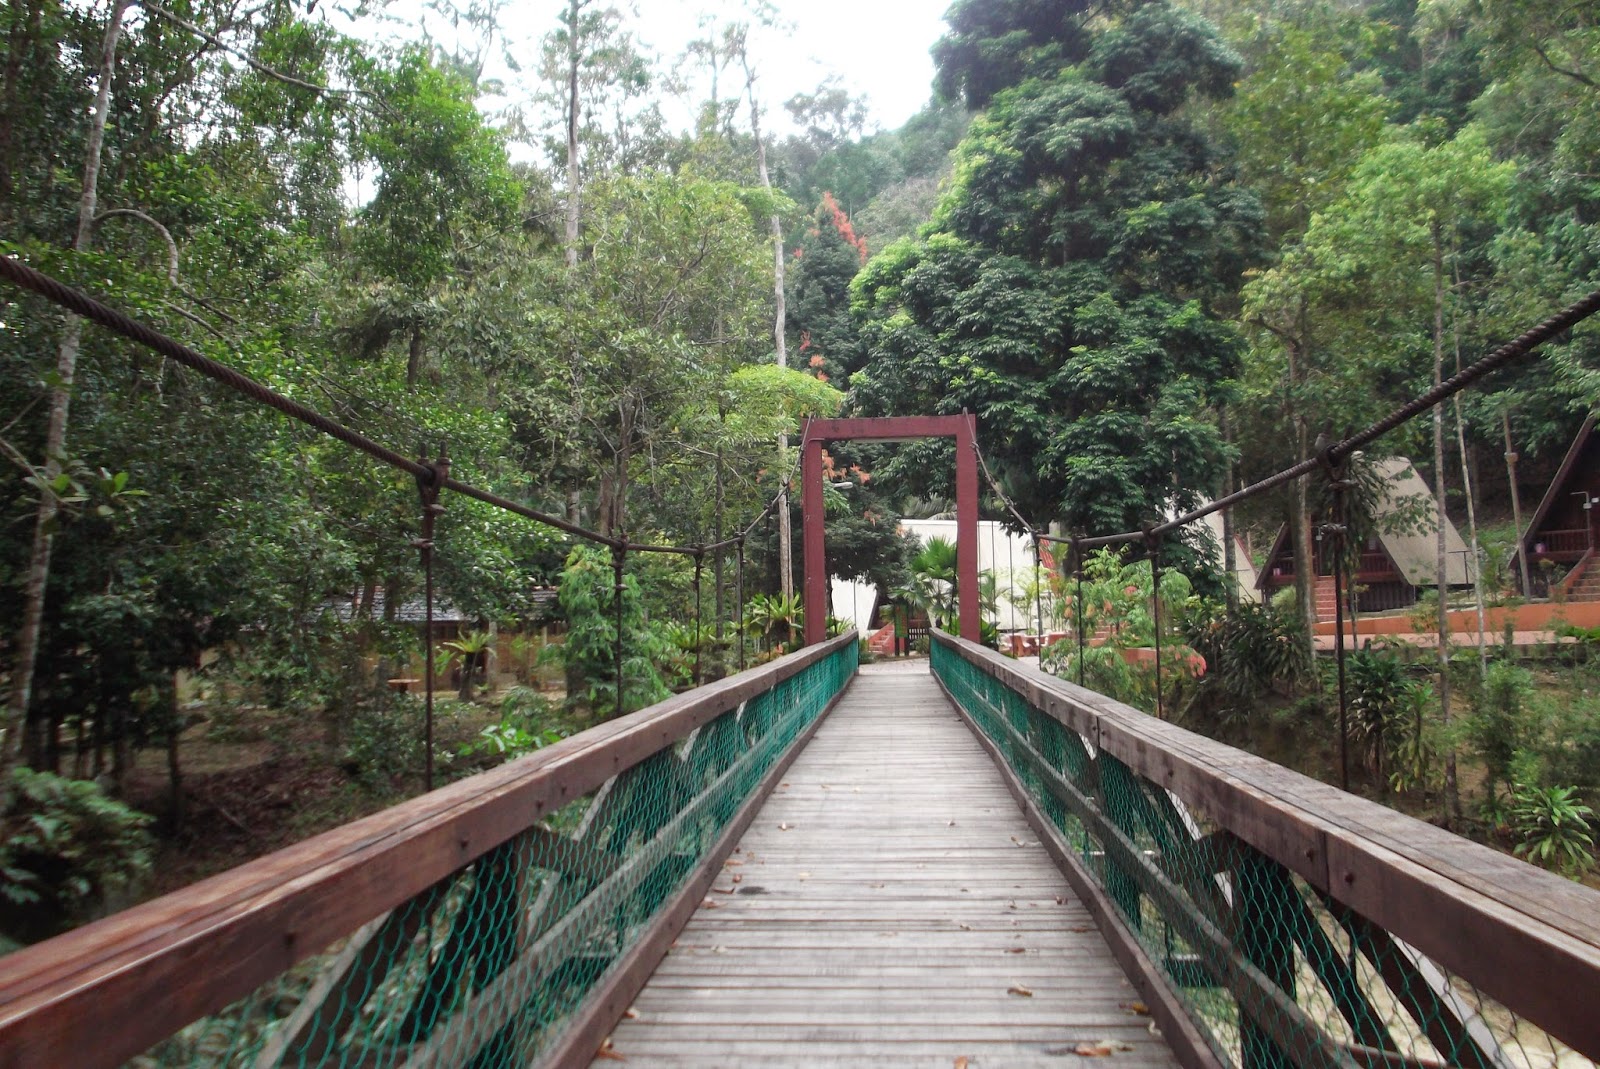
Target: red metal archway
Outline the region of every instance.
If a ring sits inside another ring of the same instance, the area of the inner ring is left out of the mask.
[[[823,533],[822,450],[824,442],[839,440],[901,441],[935,437],[952,437],[956,440],[957,564],[958,617],[961,635],[977,642],[980,631],[980,604],[978,594],[978,494],[975,415],[964,414],[957,416],[930,416],[841,419],[807,419],[802,426],[802,491],[804,587],[804,636],[807,646],[826,639],[828,592]]]

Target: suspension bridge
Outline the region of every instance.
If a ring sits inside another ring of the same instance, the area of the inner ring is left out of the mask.
[[[315,1066],[851,1065],[1042,1066],[1095,1057],[1142,1067],[1568,1069],[1600,1058],[1600,894],[938,631],[927,662],[860,666],[853,631],[683,694],[177,892],[0,959],[0,1067]],[[425,524],[443,490],[472,495],[611,546],[619,573],[628,551],[709,553],[726,547],[647,547],[597,535],[450,479],[447,463],[406,459],[8,259],[0,274],[417,476]],[[1595,293],[1359,435],[1208,510],[1339,461],[1355,449],[1600,309]],[[1077,546],[1157,539],[1193,515],[1148,531],[1077,541]],[[927,433],[969,433],[967,417]],[[964,473],[982,460],[957,451]],[[975,601],[962,581],[963,617]]]

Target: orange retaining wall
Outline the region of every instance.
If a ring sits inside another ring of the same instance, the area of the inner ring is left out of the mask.
[[[1583,627],[1600,627],[1600,602],[1573,602],[1563,603],[1539,602],[1514,606],[1488,607],[1485,614],[1487,630],[1492,633],[1502,633],[1510,616],[1515,631],[1549,631],[1562,622]],[[1416,629],[1409,615],[1374,616],[1363,614],[1358,619],[1355,635],[1412,634]],[[1453,632],[1477,632],[1477,614],[1475,609],[1450,611],[1449,626]],[[1330,620],[1316,624],[1316,634],[1330,636],[1334,635],[1334,622]],[[1345,624],[1347,634],[1351,633],[1349,620]]]

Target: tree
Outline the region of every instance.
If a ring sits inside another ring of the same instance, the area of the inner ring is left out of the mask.
[[[728,184],[655,174],[636,178],[615,178],[591,187],[587,231],[593,253],[574,267],[551,272],[547,264],[506,265],[530,306],[519,322],[520,350],[501,397],[530,467],[537,471],[561,470],[563,479],[581,480],[594,495],[601,528],[611,532],[627,528],[627,505],[636,465],[653,463],[657,451],[670,452],[685,426],[678,418],[693,399],[711,396],[729,370],[741,362],[760,332],[763,245],[753,229],[772,203],[762,194]]]
[[[1269,304],[1319,332],[1321,344],[1340,358],[1331,371],[1338,384],[1310,411],[1325,413],[1327,432],[1337,436],[1365,417],[1348,399],[1363,395],[1353,387],[1363,381],[1371,398],[1371,383],[1391,376],[1408,393],[1442,380],[1450,322],[1461,288],[1490,267],[1476,249],[1497,228],[1516,168],[1492,160],[1480,131],[1470,126],[1449,140],[1438,139],[1429,125],[1399,131],[1364,156],[1351,175],[1345,194],[1325,215],[1314,215],[1300,246],[1250,287],[1249,303],[1260,312]],[[1445,531],[1447,527],[1443,405],[1433,411],[1433,446],[1440,632],[1438,692],[1443,720],[1450,722]],[[1445,770],[1452,814],[1458,805],[1452,756]],[[1417,375],[1418,365],[1432,368],[1428,380]],[[1385,407],[1395,399],[1380,395],[1374,400]]]
[[[857,356],[857,331],[850,310],[850,283],[867,259],[867,247],[831,195],[825,193],[802,244],[796,247],[789,282],[792,314],[789,321],[798,356],[812,372],[841,382],[860,365]]]
[[[868,363],[851,381],[862,412],[977,412],[984,451],[1020,508],[1039,521],[1058,517],[1079,530],[1103,531],[1142,526],[1218,483],[1226,448],[1206,413],[1222,396],[1238,360],[1238,340],[1220,315],[1253,251],[1259,220],[1257,201],[1222,178],[1223,166],[1206,139],[1178,114],[1190,96],[1226,93],[1238,63],[1203,23],[1164,5],[1152,3],[1101,33],[1079,66],[999,92],[962,143],[954,184],[923,241],[896,243],[869,262],[854,288]],[[896,470],[929,469],[933,449],[904,449]],[[1078,49],[1076,28],[1059,45]]]
[[[969,109],[986,108],[998,93],[1034,77],[1050,79],[1064,68],[1078,64],[1087,57],[1092,37],[1092,14],[1116,15],[1121,5],[1112,4],[1102,9],[1081,0],[957,0],[945,15],[951,31],[933,46],[937,92],[948,101],[962,100]]]
[[[438,290],[461,269],[466,232],[507,227],[521,196],[498,136],[487,128],[472,102],[471,87],[464,79],[436,67],[428,54],[412,48],[397,55],[392,67],[369,66],[364,80],[389,106],[369,121],[360,139],[365,158],[381,169],[376,194],[363,211],[356,246],[377,277],[374,294],[352,332],[361,350],[370,355],[382,349],[393,336],[406,339],[406,385],[417,387],[423,370],[425,330],[438,316]]]
[[[0,814],[9,809],[13,786],[11,774],[21,752],[23,731],[31,700],[59,502],[52,486],[61,473],[61,459],[66,443],[73,386],[84,325],[78,316],[68,316],[58,346],[40,474],[42,479],[36,512],[31,552],[25,580],[25,593],[5,720],[0,721]],[[103,143],[108,123],[116,53],[129,0],[116,0],[110,9],[102,41],[95,102],[87,140],[73,249],[78,252],[88,252],[98,211]]]

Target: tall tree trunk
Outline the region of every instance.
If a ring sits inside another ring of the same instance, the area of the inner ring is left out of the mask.
[[[1433,406],[1433,432],[1436,520],[1436,580],[1438,599],[1438,686],[1441,720],[1447,730],[1452,721],[1449,669],[1450,654],[1449,639],[1447,549],[1446,533],[1448,521],[1446,504],[1444,428],[1444,407],[1442,402]],[[1437,221],[1432,227],[1433,245],[1434,314],[1433,332],[1434,386],[1442,384],[1445,284],[1441,230]],[[1447,742],[1445,756],[1445,802],[1447,819],[1453,823],[1459,819],[1460,803],[1454,747]]]
[[[408,357],[406,375],[406,384],[408,389],[414,389],[420,378],[421,366],[424,350],[424,329],[421,322],[414,322],[411,327],[408,349]]]
[[[1533,594],[1527,561],[1516,469],[1518,455],[1513,448],[1508,408],[1502,412],[1505,449],[1504,458],[1506,462],[1516,538],[1516,554],[1520,574],[1522,597],[1531,598]]]
[[[578,136],[580,109],[579,76],[581,53],[579,30],[581,11],[588,0],[570,0],[566,16],[568,35],[568,69],[566,131],[566,166],[568,187],[565,209],[565,232],[564,237],[565,261],[568,268],[576,266],[578,259],[578,241],[580,225],[580,184]]]
[[[17,637],[10,698],[3,721],[4,738],[0,743],[0,814],[11,807],[11,772],[17,763],[31,699],[40,640],[55,528],[59,507],[56,497],[42,489],[36,516],[31,553],[26,574],[22,619]],[[80,252],[89,250],[98,201],[97,190],[115,64],[116,50],[129,0],[114,0],[104,36],[96,97],[88,134],[79,210],[73,249]],[[71,396],[83,327],[82,319],[68,315],[58,349],[56,369],[58,380],[52,390],[44,450],[44,474],[48,480],[58,475],[69,422]]]
[[[726,408],[719,399],[718,411],[719,429],[719,440],[715,460],[715,486],[713,543],[720,543],[723,539],[723,514],[725,501],[724,460],[721,442],[721,425],[725,423]],[[725,634],[724,619],[726,613],[724,583],[724,554],[720,548],[713,556],[715,635],[719,648]]]
[[[1315,568],[1310,535],[1309,476],[1303,476],[1294,482],[1291,524],[1291,542],[1295,573],[1295,585],[1297,608],[1305,628],[1306,639],[1313,662],[1315,658],[1315,627],[1316,623]],[[1299,451],[1303,457],[1307,451],[1306,439],[1309,434],[1303,425],[1299,431]]]
[[[175,834],[183,829],[186,814],[180,760],[180,737],[184,724],[179,698],[178,675],[173,673],[170,683],[170,697],[169,708],[170,724],[167,740],[167,761],[169,784],[170,829]]]
[[[778,442],[778,470],[780,481],[777,515],[778,523],[780,590],[784,597],[793,597],[794,581],[792,562],[792,528],[787,495],[787,479],[789,470],[788,434],[780,434]],[[774,213],[769,220],[774,252],[774,288],[775,306],[774,323],[775,363],[779,368],[787,367],[786,338],[786,306],[784,245],[781,217]],[[745,76],[752,134],[756,147],[758,174],[764,190],[770,192],[772,188],[759,119],[759,110],[754,93],[755,76],[751,66],[747,49],[741,49],[741,56]]]
[[[1481,682],[1487,682],[1486,608],[1476,519],[1475,486],[1464,431],[1464,417],[1460,393],[1453,398],[1457,442],[1460,458],[1469,529],[1469,545],[1471,552],[1469,577],[1473,585],[1478,628],[1477,644]],[[1452,327],[1456,374],[1462,371],[1459,314],[1452,310]],[[1459,290],[1460,282],[1458,276],[1455,284]]]
[[[1231,507],[1221,509],[1222,545],[1226,601],[1229,611],[1233,612],[1238,608],[1240,593],[1237,587],[1237,567]],[[1234,465],[1230,455],[1225,468],[1222,495],[1226,498],[1234,489]],[[1220,429],[1225,443],[1231,445],[1227,413],[1224,409],[1219,416]]]

